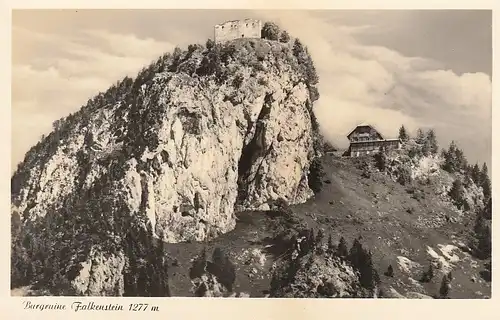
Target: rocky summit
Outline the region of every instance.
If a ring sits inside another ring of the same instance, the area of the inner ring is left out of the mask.
[[[208,240],[235,228],[235,210],[267,210],[279,199],[291,204],[303,203],[314,194],[309,187],[311,161],[319,155],[314,146],[317,139],[317,126],[312,108],[315,80],[308,75],[314,67],[306,50],[298,41],[285,43],[260,39],[242,39],[223,44],[192,45],[185,51],[178,49],[161,57],[133,79],[127,77],[91,100],[78,112],[54,123],[54,130],[30,150],[12,178],[12,207],[19,215],[21,236],[28,237],[33,247],[30,256],[40,254],[50,260],[49,248],[60,248],[62,239],[47,234],[56,230],[40,229],[41,225],[54,224],[62,220],[72,228],[85,228],[74,232],[90,239],[80,260],[85,260],[76,288],[89,281],[83,274],[95,274],[97,265],[123,269],[123,253],[104,258],[102,241],[93,242],[92,237],[120,245],[131,225],[150,230],[154,239],[170,243]],[[97,293],[104,288],[94,290],[90,284],[85,292]],[[108,280],[119,286],[120,280],[112,277]]]

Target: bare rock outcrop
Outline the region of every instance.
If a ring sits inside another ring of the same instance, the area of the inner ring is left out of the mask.
[[[198,241],[212,238],[235,228],[235,210],[267,210],[279,198],[291,204],[305,202],[312,194],[308,179],[311,163],[318,153],[315,149],[317,129],[312,106],[316,81],[311,81],[312,61],[305,63],[306,53],[301,46],[257,39],[241,39],[206,49],[202,46],[190,46],[187,51],[175,50],[173,54],[166,54],[139,73],[136,79],[126,78],[88,102],[80,111],[54,123],[54,130],[29,151],[12,178],[12,204],[21,221],[17,257],[24,261],[17,267],[21,275],[36,255],[48,261],[53,253],[45,248],[53,247],[66,248],[64,261],[73,266],[71,280],[78,294],[102,295],[123,293],[123,280],[119,278],[125,262],[131,259],[124,244],[129,231],[137,228],[149,231],[152,238],[167,242]],[[19,243],[30,243],[28,249]],[[29,272],[39,273],[38,267]]]

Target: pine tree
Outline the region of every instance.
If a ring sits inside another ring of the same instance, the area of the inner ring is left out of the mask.
[[[481,171],[477,162],[472,168],[471,171],[471,178],[475,184],[479,186],[481,179]]]
[[[322,229],[319,229],[315,239],[315,242],[317,246],[321,246],[324,239],[324,234]]]
[[[341,237],[337,249],[337,256],[344,259],[348,257],[348,250],[346,241],[344,237]]]
[[[464,190],[463,185],[460,179],[456,179],[453,183],[451,188],[448,194],[457,208],[461,209],[463,208],[468,209],[465,207],[466,205]]]
[[[349,260],[354,268],[359,269],[363,262],[363,257],[362,252],[363,254],[363,248],[361,244],[358,239],[355,239],[351,248],[349,252]]]
[[[378,153],[375,154],[375,158],[376,166],[380,171],[384,172],[386,167],[387,161],[387,156],[386,156],[384,148],[381,146],[379,149]]]
[[[426,139],[426,137],[423,130],[420,128],[418,128],[416,136],[416,143],[423,145],[425,143]]]
[[[480,175],[480,183],[483,190],[483,194],[486,201],[491,197],[491,184],[488,173],[488,168],[486,164],[487,163],[483,163],[482,169]]]
[[[314,249],[316,246],[316,238],[315,233],[313,228],[312,227],[309,231],[308,243],[309,243],[311,249]]]
[[[468,164],[462,149],[456,148],[455,151],[455,155],[454,159],[455,163],[455,171],[457,172],[461,170],[465,170]]]
[[[389,265],[387,270],[385,274],[385,275],[389,277],[393,277],[394,275],[394,271],[392,265]]]
[[[409,136],[404,125],[402,125],[399,130],[399,139],[403,142],[407,142],[409,140]]]
[[[332,254],[335,253],[336,249],[336,248],[333,242],[332,236],[330,233],[328,240],[328,253]]]
[[[430,282],[434,276],[434,268],[432,262],[431,262],[427,271],[425,272],[424,273],[422,277],[421,282]]]
[[[441,286],[439,292],[439,296],[441,299],[445,299],[449,297],[450,287],[450,281],[447,275],[444,275],[442,279]]]
[[[431,129],[427,132],[427,140],[430,154],[435,155],[438,153],[439,149],[436,136],[434,131],[435,130]]]

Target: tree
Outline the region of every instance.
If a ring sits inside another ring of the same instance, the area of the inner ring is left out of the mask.
[[[471,178],[474,183],[479,186],[481,181],[481,171],[477,162],[472,168],[471,171]]]
[[[333,242],[332,235],[330,234],[328,238],[328,253],[332,254],[335,253],[336,249],[336,248]]]
[[[205,246],[201,253],[197,258],[193,260],[192,265],[189,271],[189,275],[191,279],[199,278],[205,273],[207,264],[206,250]]]
[[[444,275],[442,279],[441,286],[439,292],[439,296],[441,299],[445,299],[449,297],[450,287],[450,280],[447,275]]]
[[[261,36],[262,38],[275,41],[279,40],[280,34],[280,28],[275,23],[271,22],[265,22],[262,29]]]
[[[431,262],[427,271],[422,275],[421,282],[430,282],[434,276],[434,270],[432,262]]]
[[[280,35],[279,41],[283,43],[288,43],[290,40],[290,36],[286,30],[283,30]]]
[[[392,265],[389,265],[387,270],[385,274],[385,275],[389,277],[393,277],[394,275],[394,271]]]
[[[215,276],[217,277],[218,281],[228,289],[228,291],[232,291],[232,287],[236,278],[235,273],[235,268],[234,264],[230,261],[228,256],[224,252],[220,247],[216,247],[212,255],[212,263],[208,265],[207,270]]]
[[[349,252],[349,260],[354,267],[358,269],[362,265],[363,259],[363,253],[362,255],[363,250],[362,246],[359,240],[355,239]]]
[[[476,241],[474,244],[475,249],[475,253],[479,258],[484,259],[491,257],[492,247],[491,221],[492,217],[492,202],[490,198],[487,204],[483,210],[477,212],[476,219],[474,227],[474,234]]]
[[[311,190],[316,194],[317,194],[322,190],[323,186],[323,177],[325,173],[321,161],[320,157],[316,157],[311,161],[310,165],[308,179],[308,184]]]
[[[416,143],[423,145],[425,143],[426,139],[426,137],[422,129],[420,128],[417,129],[416,139]]]
[[[297,59],[297,61],[302,70],[302,73],[307,80],[308,81],[308,85],[312,87],[318,83],[319,79],[314,65],[311,57],[309,53],[307,48],[302,44],[298,38],[296,38],[293,46],[292,51],[294,55]]]
[[[480,184],[483,190],[484,197],[486,201],[491,197],[491,184],[488,173],[488,168],[486,164],[487,163],[483,163],[482,169],[480,175]]]
[[[439,149],[436,136],[434,131],[435,130],[431,129],[427,132],[427,138],[426,136],[430,154],[435,155],[438,153]]]
[[[448,272],[447,277],[451,283],[452,279],[453,281],[453,276],[451,270],[450,272]]]
[[[375,154],[375,164],[377,168],[381,171],[385,171],[387,160],[387,156],[386,156],[384,148],[381,146],[380,147],[378,153]]]
[[[206,47],[208,50],[212,50],[212,47],[213,49],[215,45],[215,41],[209,38],[206,42]]]
[[[462,150],[458,148],[454,141],[451,141],[448,150],[443,150],[442,155],[444,159],[444,164],[443,162],[442,168],[446,171],[452,173],[457,172],[466,168],[467,166],[467,162],[464,155]]]
[[[337,256],[344,259],[348,257],[348,250],[346,241],[344,237],[341,237],[341,238],[337,247]]]
[[[315,239],[315,243],[320,246],[321,246],[322,243],[324,238],[324,233],[322,229],[319,229]]]
[[[409,140],[409,136],[405,127],[402,125],[399,130],[399,136],[398,136],[401,141],[406,142]]]
[[[452,201],[457,207],[457,208],[461,209],[463,208],[467,210],[467,204],[465,198],[465,194],[463,185],[461,180],[460,179],[456,179],[453,183],[451,188],[448,193],[448,194]]]

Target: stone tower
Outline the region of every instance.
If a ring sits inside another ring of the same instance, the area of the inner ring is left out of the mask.
[[[262,21],[253,19],[246,19],[242,20],[227,21],[221,24],[215,25],[214,30],[214,41],[217,43],[228,41],[240,38],[261,38]]]

